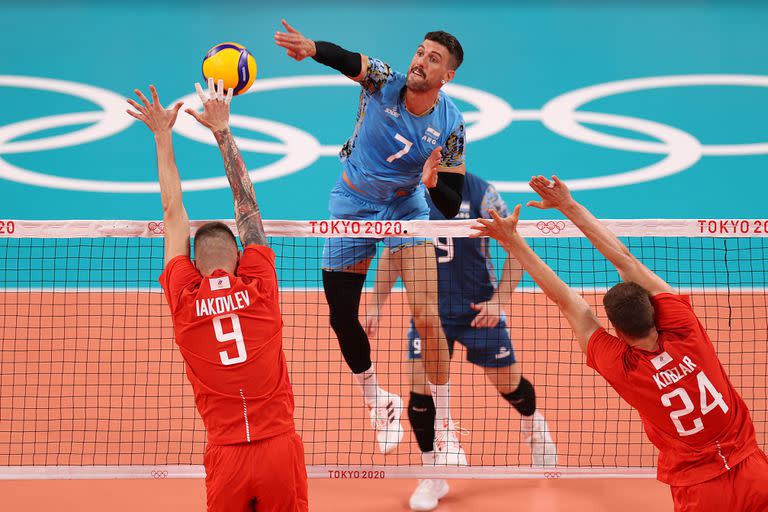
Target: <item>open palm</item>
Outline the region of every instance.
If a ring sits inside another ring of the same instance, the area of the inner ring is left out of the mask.
[[[175,123],[179,110],[184,103],[179,102],[169,109],[165,109],[160,102],[156,88],[152,84],[149,87],[153,101],[151,103],[140,90],[136,89],[134,91],[142,103],[141,105],[132,99],[127,99],[128,103],[136,110],[127,110],[126,112],[133,117],[143,122],[154,134],[170,131]]]
[[[551,181],[541,175],[532,177],[529,184],[534,191],[541,197],[541,201],[529,201],[526,206],[542,209],[546,209],[559,208],[568,202],[572,200],[571,194],[567,186],[554,175]]]

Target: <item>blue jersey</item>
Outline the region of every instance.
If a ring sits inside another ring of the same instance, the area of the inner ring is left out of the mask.
[[[457,324],[470,322],[478,313],[470,308],[470,303],[478,303],[487,301],[493,296],[497,284],[490,254],[488,238],[439,238],[435,241],[438,260],[439,297],[439,312],[444,323]],[[509,216],[509,210],[496,189],[488,182],[470,173],[466,173],[462,194],[461,209],[454,219],[490,218],[489,210],[494,209],[502,216]],[[445,220],[444,216],[432,203],[431,198],[427,197],[430,210],[430,220]]]
[[[349,183],[340,178],[340,184],[346,188],[351,187],[355,193],[370,201],[384,203],[391,201],[394,197],[407,195],[422,187],[421,178],[424,163],[435,148],[441,145],[443,158],[440,165],[444,167],[457,167],[464,164],[464,124],[462,115],[454,103],[441,90],[437,101],[431,110],[420,116],[413,115],[406,110],[404,98],[406,75],[392,71],[388,65],[377,59],[369,58],[367,72],[361,83],[362,88],[356,126],[353,134],[339,153]]]

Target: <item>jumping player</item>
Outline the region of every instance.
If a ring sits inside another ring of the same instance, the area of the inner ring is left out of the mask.
[[[537,410],[535,390],[532,383],[524,377],[516,360],[505,318],[504,305],[511,303],[512,294],[522,276],[522,269],[514,257],[509,256],[504,263],[501,280],[496,281],[488,239],[440,238],[435,243],[438,262],[440,318],[451,347],[457,341],[466,347],[468,361],[482,368],[490,382],[507,402],[521,414],[521,432],[530,445],[533,467],[549,467],[557,464],[556,448],[543,415]],[[444,439],[435,436],[433,425],[435,406],[428,387],[421,357],[421,338],[411,322],[408,337],[411,390],[408,408],[408,418],[421,451],[423,465],[435,466],[435,452],[439,452]],[[468,171],[465,178],[462,205],[455,219],[488,218],[491,208],[505,216],[510,212],[494,186]],[[376,334],[382,309],[398,276],[392,267],[389,254],[385,250],[379,259],[373,297],[366,316],[366,330],[371,337]],[[409,500],[411,509],[418,511],[433,510],[450,489],[443,479],[422,479]],[[446,220],[442,214],[429,199],[431,220]]]
[[[578,227],[598,250],[615,266],[624,282],[616,285],[604,295],[603,306],[618,336],[608,334],[583,298],[569,287],[534,253],[516,230],[520,205],[511,216],[503,219],[493,211],[493,221],[478,219],[477,233],[494,237],[517,258],[550,299],[556,303],[570,324],[590,367],[602,375],[624,400],[639,412],[648,438],[659,450],[657,478],[670,485],[676,511],[768,511],[768,458],[759,448],[747,406],[730,381],[703,326],[693,311],[688,296],[675,294],[672,288],[631,254],[623,243],[572,197],[566,185],[553,176],[551,181],[538,175],[529,184],[541,197],[541,201],[531,201],[528,206],[558,209]]]
[[[442,86],[452,80],[463,59],[463,49],[455,37],[443,31],[428,33],[416,49],[407,74],[397,73],[380,60],[346,50],[332,43],[309,40],[283,20],[286,31],[274,34],[276,43],[287,50],[287,55],[299,61],[309,57],[342,73],[361,85],[360,103],[355,130],[340,152],[342,172],[331,194],[329,208],[332,218],[356,220],[401,220],[428,219],[429,212],[424,193],[425,186],[437,208],[448,218],[454,217],[459,209],[464,173],[464,122],[458,108],[441,90]],[[403,431],[400,421],[402,399],[379,388],[371,357],[370,342],[359,320],[359,304],[366,273],[376,249],[377,239],[329,238],[326,242],[323,255],[323,284],[330,312],[330,323],[337,336],[344,359],[361,387],[382,452],[389,452],[402,439]],[[462,455],[450,416],[449,403],[450,356],[438,314],[437,271],[433,247],[428,239],[386,238],[385,243],[404,281],[415,324],[424,341],[424,361],[436,407],[435,427],[448,442],[440,457],[451,464],[459,464]]]
[[[128,113],[146,124],[155,136],[165,232],[165,267],[159,279],[171,310],[176,342],[185,361],[186,373],[194,392],[196,405],[207,431],[207,444],[204,459],[206,474],[207,508],[209,512],[266,510],[286,512],[308,511],[306,474],[302,441],[295,432],[293,419],[294,401],[282,346],[282,326],[273,251],[268,247],[253,186],[229,127],[229,105],[232,89],[225,98],[222,81],[216,91],[211,79],[208,98],[196,83],[204,108],[203,114],[187,109],[188,113],[213,132],[224,159],[226,173],[233,192],[237,227],[244,250],[241,256],[234,235],[225,224],[217,222],[206,223],[195,232],[195,261],[190,260],[190,224],[182,199],[181,185],[172,147],[172,131],[181,103],[167,110],[161,106],[156,90],[151,85],[152,103],[140,91],[134,90],[142,103],[127,100],[135,110]]]

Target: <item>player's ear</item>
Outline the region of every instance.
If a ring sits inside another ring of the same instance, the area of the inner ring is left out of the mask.
[[[456,71],[452,69],[448,69],[445,73],[444,75],[443,82],[444,84],[449,82],[454,78]]]

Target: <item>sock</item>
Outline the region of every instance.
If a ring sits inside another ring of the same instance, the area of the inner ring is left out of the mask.
[[[424,453],[428,453],[432,452],[434,448],[435,422],[435,405],[431,396],[411,392],[408,407],[408,418],[420,449]]]
[[[439,428],[442,428],[445,421],[451,419],[450,412],[450,384],[447,382],[446,384],[440,385],[429,383],[435,406],[435,420],[434,424]]]
[[[374,407],[377,405],[377,400],[379,393],[379,391],[376,374],[372,364],[369,369],[361,373],[353,374],[355,379],[361,387],[365,401],[369,406]]]

